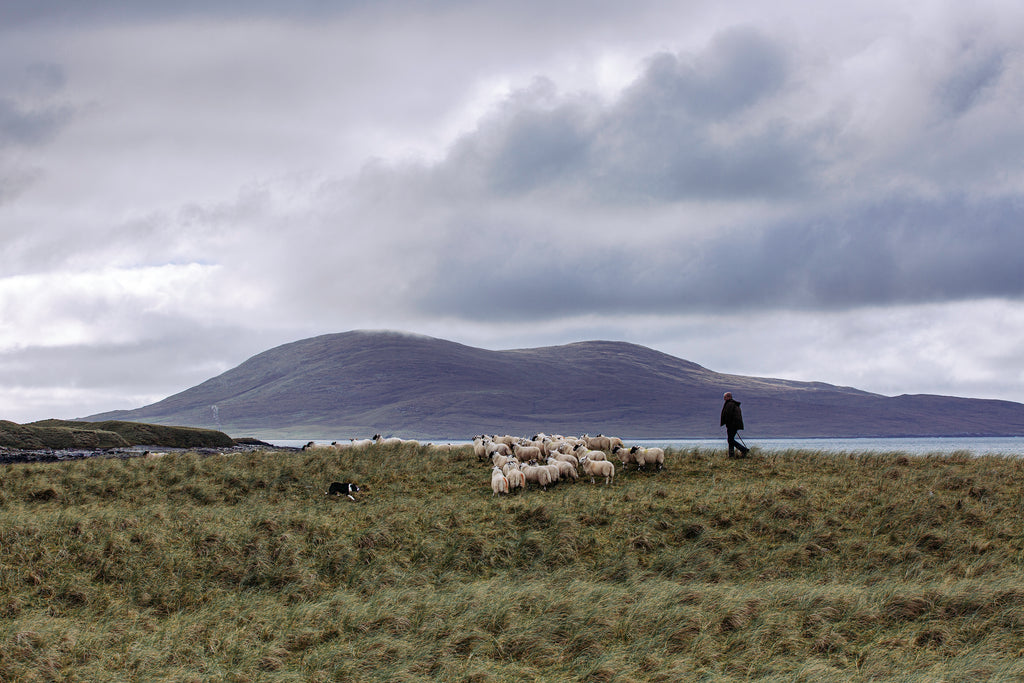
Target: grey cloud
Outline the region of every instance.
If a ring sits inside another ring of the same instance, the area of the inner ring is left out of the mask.
[[[819,130],[799,131],[779,117],[755,124],[729,119],[778,92],[786,82],[787,69],[781,48],[757,32],[739,29],[724,32],[713,41],[706,53],[690,59],[664,53],[651,59],[645,71],[610,107],[584,95],[556,96],[553,85],[540,80],[516,93],[472,133],[461,139],[437,174],[449,182],[463,182],[469,186],[482,179],[486,191],[502,196],[517,195],[542,189],[549,193],[581,192],[593,200],[622,202],[673,201],[690,198],[737,198],[791,195],[814,187],[812,150]],[[729,140],[720,140],[713,129],[727,126]]]
[[[22,147],[36,146],[52,139],[62,127],[66,125],[71,118],[72,108],[65,105],[52,105],[27,108],[8,98],[0,98],[0,148],[17,146]]]
[[[155,21],[198,16],[215,17],[251,16],[314,17],[332,14],[344,10],[374,5],[370,0],[348,0],[344,2],[326,2],[322,0],[297,0],[284,4],[270,0],[255,0],[240,2],[236,0],[181,0],[174,2],[123,0],[97,0],[87,3],[66,0],[53,2],[11,2],[0,5],[0,26],[15,28],[43,25],[74,25],[111,21]]]
[[[661,112],[679,108],[700,119],[716,119],[735,114],[776,92],[784,84],[788,74],[785,52],[778,44],[751,28],[733,28],[717,35],[704,53],[692,56],[663,53],[652,58],[640,80],[632,87],[626,97],[633,107]]]
[[[909,304],[991,297],[1024,298],[1024,275],[1019,266],[1019,255],[1024,249],[1024,207],[1010,199],[980,204],[959,199],[930,202],[895,199],[850,211],[849,215],[828,215],[775,224],[761,231],[755,228],[697,239],[680,239],[657,246],[624,243],[605,247],[581,246],[581,255],[574,259],[529,258],[526,244],[508,257],[505,268],[491,268],[485,253],[460,253],[461,263],[445,262],[423,282],[419,304],[424,312],[484,320],[550,318],[571,314],[731,312],[770,309],[836,310],[869,305]],[[536,245],[538,254],[546,253],[543,245]]]
[[[90,345],[83,344],[48,347],[30,347],[0,352],[0,387],[92,387],[98,390],[116,389],[126,394],[176,392],[204,381],[272,345],[285,341],[267,334],[231,327],[208,327],[179,321],[179,332],[169,331],[133,342]]]
[[[51,102],[51,98],[63,87],[65,80],[64,70],[58,65],[50,63],[34,63],[21,70],[4,74],[0,78],[0,86],[11,95],[0,95],[0,206],[17,196],[39,178],[40,171],[18,158],[17,152],[38,147],[52,141],[72,119],[74,110],[70,105]]]
[[[0,163],[0,206],[14,199],[29,187],[39,178],[39,172],[31,169],[4,169]],[[4,247],[0,248],[0,252],[5,251],[10,247],[10,240]],[[7,231],[3,231],[5,237]]]
[[[953,71],[944,78],[937,90],[938,98],[954,116],[960,116],[969,110],[985,96],[985,92],[995,86],[1005,70],[1005,55],[999,51],[988,51],[973,47],[966,47],[952,65]]]

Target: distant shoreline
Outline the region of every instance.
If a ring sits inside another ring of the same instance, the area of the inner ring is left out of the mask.
[[[961,436],[841,437],[799,437],[795,438],[743,436],[741,432],[741,437],[751,446],[762,451],[807,450],[834,452],[902,452],[918,455],[933,453],[951,453],[959,451],[968,451],[975,455],[1000,454],[1024,457],[1024,435],[968,437]],[[675,449],[705,448],[714,449],[725,448],[725,434],[719,437],[651,438],[623,439],[629,443]],[[318,444],[344,443],[350,440],[331,437],[296,439],[279,439],[263,437],[265,441],[277,447],[299,447],[312,441]],[[465,445],[473,442],[465,439],[421,439],[422,443]]]
[[[188,452],[208,455],[229,454],[271,449],[284,451],[299,450],[286,446],[277,446],[270,444],[239,444],[232,447],[210,447],[176,448],[157,446],[135,446],[127,448],[99,449],[43,449],[31,450],[0,447],[0,465],[24,463],[41,463],[68,462],[98,457],[116,459],[125,459],[143,457],[157,457],[171,453],[183,453]]]
[[[1024,436],[984,437],[930,437],[853,437],[831,438],[746,438],[748,445],[763,453],[783,452],[789,450],[813,452],[856,453],[904,453],[910,455],[949,455],[965,451],[973,456],[1000,455],[1011,457],[1024,457]],[[319,444],[329,444],[335,441],[344,442],[348,439],[265,439],[261,442],[243,443],[230,447],[173,448],[157,446],[135,446],[127,448],[99,449],[16,449],[0,447],[0,464],[68,462],[96,457],[115,458],[158,457],[163,454],[190,452],[205,455],[227,454],[271,450],[287,452],[301,450],[302,446],[312,441]],[[725,448],[725,439],[720,438],[647,439],[629,439],[629,443],[650,446],[658,446],[675,450],[698,449],[720,450]],[[450,444],[458,446],[469,445],[472,441],[461,439],[422,440],[422,444]]]

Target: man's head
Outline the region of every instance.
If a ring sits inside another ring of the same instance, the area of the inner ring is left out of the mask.
[[[727,401],[732,399],[733,398],[731,392],[725,392],[723,399]]]

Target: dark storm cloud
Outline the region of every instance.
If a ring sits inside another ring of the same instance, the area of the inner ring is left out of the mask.
[[[518,252],[508,252],[499,269],[486,253],[463,254],[460,263],[445,262],[425,280],[420,302],[425,312],[488,320],[509,316],[516,319],[548,319],[571,314],[686,313],[776,309],[834,310],[871,305],[912,304],[994,297],[1024,298],[1024,275],[1018,261],[1024,247],[1024,205],[1014,199],[980,203],[957,199],[930,202],[896,199],[840,214],[780,223],[760,231],[732,232],[700,239],[683,238],[658,245],[580,246],[579,254],[569,259],[540,249],[532,258],[525,246]]]

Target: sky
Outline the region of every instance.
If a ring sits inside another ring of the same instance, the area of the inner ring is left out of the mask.
[[[1024,402],[1024,4],[1013,0],[865,0],[855,3],[608,0],[264,1],[13,0],[0,4],[0,418],[21,422],[141,407],[207,380],[274,346],[312,336],[358,329],[402,330],[490,349],[526,348],[600,339],[635,342],[725,373],[825,382],[891,395],[929,393]]]

